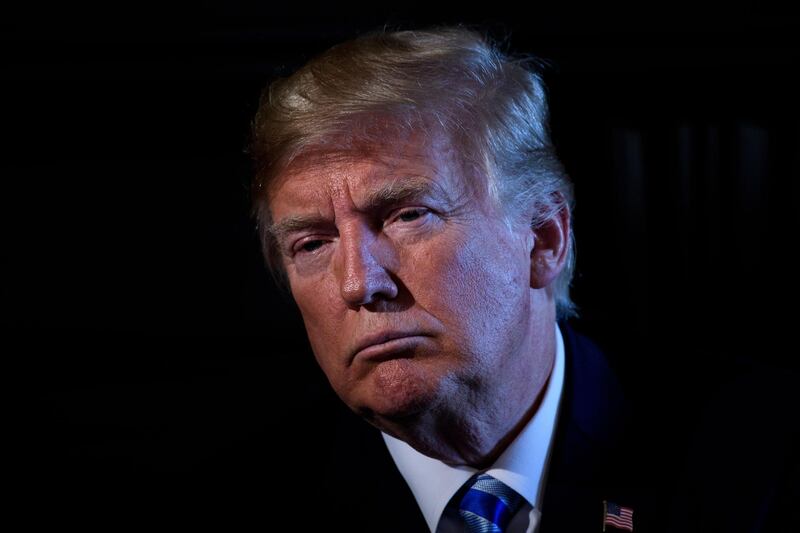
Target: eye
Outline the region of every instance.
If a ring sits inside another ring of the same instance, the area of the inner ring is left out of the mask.
[[[319,240],[315,240],[313,241],[308,241],[302,244],[301,250],[307,252],[311,252],[321,247],[323,242]]]
[[[416,221],[424,217],[430,213],[429,209],[423,208],[408,208],[399,211],[391,221],[397,221],[407,223]]]
[[[298,254],[313,253],[323,247],[326,241],[321,239],[309,239],[307,240],[298,242],[293,248],[293,253]]]

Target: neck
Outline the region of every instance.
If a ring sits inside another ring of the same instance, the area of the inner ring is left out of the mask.
[[[442,401],[435,407],[408,419],[381,424],[381,429],[406,442],[421,453],[454,466],[467,466],[479,469],[489,468],[522,430],[538,410],[554,366],[555,356],[555,339],[552,321],[536,344],[538,350],[528,352],[527,357],[519,358],[519,363],[502,374],[505,378],[486,381],[483,386],[469,389],[467,394],[459,394],[454,391],[464,390],[464,386],[454,386],[450,394],[442,394]]]

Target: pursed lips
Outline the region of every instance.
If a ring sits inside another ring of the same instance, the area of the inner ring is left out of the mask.
[[[376,362],[391,358],[399,352],[406,351],[420,342],[422,337],[430,336],[420,331],[385,331],[379,333],[370,335],[364,338],[360,341],[352,352],[351,362],[357,357]]]

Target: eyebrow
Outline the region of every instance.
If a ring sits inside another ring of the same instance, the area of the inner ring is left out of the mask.
[[[269,231],[277,243],[282,243],[289,234],[313,227],[320,227],[326,223],[326,219],[319,215],[316,214],[312,215],[294,215],[286,217],[279,222],[271,225]]]
[[[411,176],[394,179],[367,195],[365,202],[358,210],[362,212],[375,212],[408,200],[430,196],[441,197],[446,201],[452,200],[446,191],[437,183],[429,179],[418,176]],[[290,234],[310,228],[323,226],[331,223],[328,219],[318,214],[308,215],[291,215],[270,226],[270,231],[279,244]]]
[[[412,199],[435,195],[443,195],[444,191],[438,184],[429,179],[417,176],[409,176],[411,177],[396,178],[378,189],[368,194],[361,211],[374,211],[395,204]]]

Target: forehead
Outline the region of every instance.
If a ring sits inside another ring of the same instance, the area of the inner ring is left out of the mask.
[[[343,197],[355,202],[363,201],[378,190],[394,189],[394,194],[401,194],[404,189],[414,188],[421,190],[426,188],[450,196],[460,196],[474,188],[474,182],[466,177],[460,155],[442,135],[434,137],[415,135],[408,138],[388,139],[380,144],[346,150],[314,151],[299,157],[273,180],[268,197],[273,220],[279,218],[282,211],[308,208],[321,202]]]

